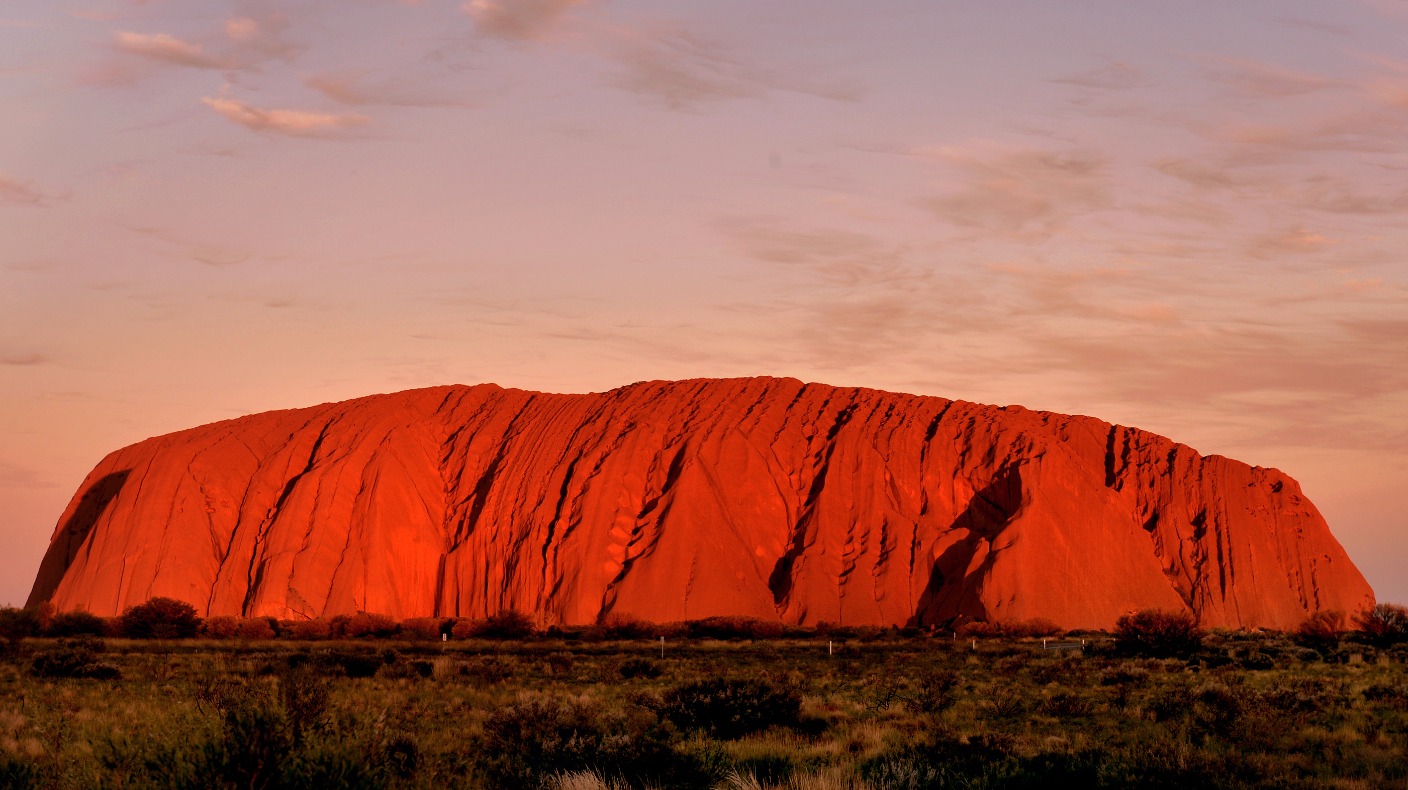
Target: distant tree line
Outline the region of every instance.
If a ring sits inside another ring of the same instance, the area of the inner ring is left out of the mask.
[[[542,628],[531,616],[511,609],[480,619],[423,617],[398,620],[383,614],[364,612],[301,620],[216,616],[201,618],[190,603],[159,596],[126,609],[119,617],[104,618],[82,610],[58,612],[48,605],[0,608],[0,638],[12,647],[25,638],[113,637],[135,639],[228,639],[255,640],[402,639],[406,640],[479,639],[519,640],[544,637],[591,641],[672,638],[761,640],[787,638],[874,639],[886,636],[916,637],[935,634],[934,629],[851,627],[820,623],[813,627],[799,627],[742,616],[719,616],[677,623],[655,623],[614,615],[593,626]],[[1293,638],[1306,647],[1324,650],[1348,640],[1382,648],[1408,643],[1408,607],[1384,603],[1350,617],[1339,611],[1315,612],[1290,633]],[[1191,613],[1145,610],[1120,617],[1112,634],[1116,651],[1134,655],[1187,656],[1199,649],[1205,632]],[[956,638],[1026,638],[1062,636],[1060,626],[1041,619],[1009,622],[967,622],[941,632]]]

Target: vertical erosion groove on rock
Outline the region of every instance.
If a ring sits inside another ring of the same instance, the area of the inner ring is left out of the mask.
[[[157,595],[187,600],[207,614],[304,618],[366,610],[390,615],[483,617],[509,608],[533,613],[542,623],[581,624],[616,614],[661,622],[737,614],[798,624],[941,625],[965,618],[1004,621],[1046,618],[1066,627],[1110,627],[1120,615],[1138,609],[1192,610],[1206,626],[1289,628],[1318,610],[1356,611],[1372,603],[1372,592],[1294,480],[1279,472],[1197,452],[1162,437],[1090,418],[776,379],[645,382],[602,394],[554,395],[482,386],[431,388],[245,417],[159,437],[113,452],[92,472],[60,519],[30,599],[108,616]]]

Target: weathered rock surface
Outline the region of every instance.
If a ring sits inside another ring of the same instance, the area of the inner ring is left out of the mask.
[[[1090,418],[777,379],[645,382],[602,394],[556,395],[481,386],[446,386],[245,417],[157,437],[112,453],[91,473],[60,520],[29,600],[111,615],[156,595],[184,599],[204,613],[301,618],[365,610],[405,617],[430,615],[480,617],[510,608],[537,613],[545,623],[589,623],[614,613],[662,622],[741,614],[799,624],[941,624],[959,616],[1004,621],[1046,617],[1066,627],[1110,627],[1121,614],[1142,608],[1191,609],[1209,626],[1290,628],[1318,609],[1354,611],[1372,604],[1374,594],[1294,480],[1279,472],[1197,452],[1162,437]]]

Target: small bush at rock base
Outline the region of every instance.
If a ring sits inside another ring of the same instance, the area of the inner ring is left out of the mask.
[[[108,620],[84,610],[58,613],[53,617],[44,633],[51,637],[74,637],[83,635],[102,636],[108,633],[110,625]]]
[[[1372,608],[1360,613],[1354,619],[1354,623],[1364,639],[1375,646],[1387,647],[1408,641],[1408,607],[1392,604],[1379,604]]]
[[[1202,633],[1192,613],[1157,610],[1144,610],[1122,616],[1117,620],[1115,632],[1116,650],[1122,654],[1155,657],[1188,657],[1201,647]]]
[[[187,602],[165,597],[157,597],[126,609],[119,619],[117,629],[121,636],[139,639],[178,639],[195,637],[199,633],[201,622],[194,607]]]

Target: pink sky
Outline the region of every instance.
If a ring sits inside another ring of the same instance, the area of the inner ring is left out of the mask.
[[[1408,602],[1408,539],[1399,499],[1408,471],[1408,1],[1123,2],[629,2],[622,0],[312,1],[10,0],[0,7],[0,462],[0,602],[22,603],[60,512],[86,473],[107,452],[143,438],[237,415],[433,384],[486,382],[545,391],[597,391],[644,379],[767,374],[1099,416],[1296,476],[1383,600]]]

